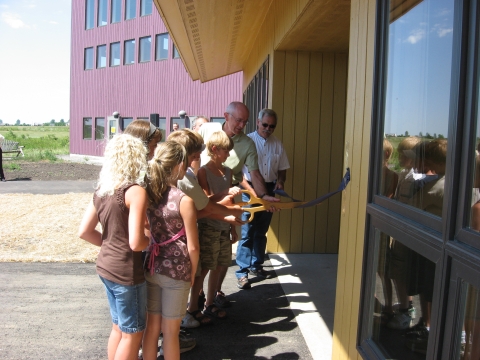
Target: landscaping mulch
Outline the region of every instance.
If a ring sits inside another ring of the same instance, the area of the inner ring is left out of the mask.
[[[6,180],[91,180],[97,180],[101,167],[96,165],[68,162],[31,162],[15,161],[15,166],[20,167],[17,169],[10,169],[11,165],[9,165],[11,161],[4,161],[4,168]]]

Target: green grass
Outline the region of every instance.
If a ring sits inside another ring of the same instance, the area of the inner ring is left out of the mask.
[[[18,141],[20,146],[24,146],[23,151],[26,157],[20,157],[14,158],[16,162],[21,161],[28,161],[32,162],[45,161],[53,162],[58,161],[57,155],[62,155],[69,154],[69,127],[34,126],[9,126],[5,127],[0,127],[0,133],[8,140]],[[6,154],[5,158],[9,158]]]

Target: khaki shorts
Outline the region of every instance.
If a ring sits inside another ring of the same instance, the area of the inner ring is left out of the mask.
[[[198,225],[200,249],[200,259],[201,269],[215,270],[219,266],[230,266],[232,257],[232,245],[230,239],[230,230],[218,230],[208,224],[200,223]]]

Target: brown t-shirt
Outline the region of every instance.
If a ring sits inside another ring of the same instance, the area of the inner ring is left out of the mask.
[[[99,221],[103,227],[102,238],[102,245],[97,260],[97,273],[104,278],[113,282],[124,285],[135,285],[145,282],[141,251],[136,252],[131,249],[129,243],[128,222],[129,210],[126,206],[125,201],[125,193],[127,189],[137,184],[130,184],[116,190],[112,196],[98,197],[95,193],[93,199]]]

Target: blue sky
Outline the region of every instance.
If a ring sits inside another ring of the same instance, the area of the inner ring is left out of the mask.
[[[414,135],[430,133],[430,135],[441,134],[447,138],[448,132],[448,120],[449,112],[453,25],[453,0],[431,0],[423,1],[390,25],[389,34],[389,50],[388,73],[385,118],[385,133],[404,134],[407,130],[410,135]]]
[[[52,119],[58,121],[63,118],[66,122],[69,118],[70,48],[71,0],[0,0],[0,47],[2,55],[0,59],[0,118],[3,122],[13,124],[18,118],[23,123],[48,122]]]

